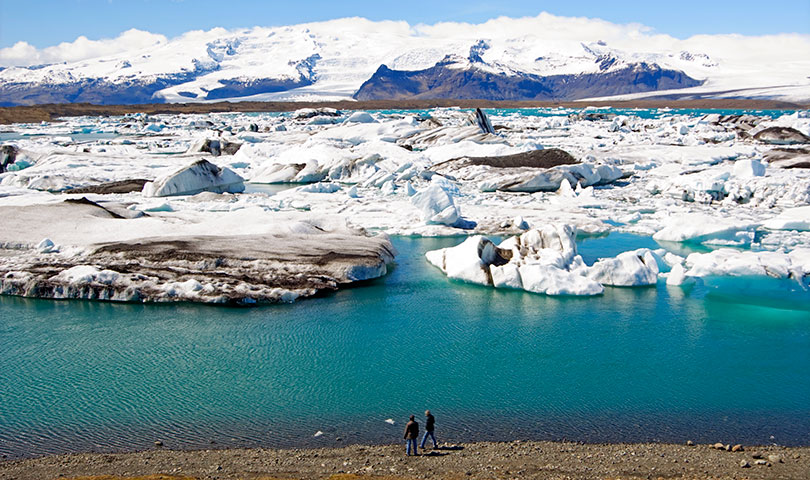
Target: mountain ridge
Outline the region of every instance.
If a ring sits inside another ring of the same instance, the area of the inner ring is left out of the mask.
[[[757,38],[720,38],[679,40],[659,35],[649,35],[630,26],[597,23],[593,28],[583,28],[573,19],[542,14],[535,18],[513,19],[501,18],[478,25],[455,24],[411,27],[408,23],[351,18],[283,27],[198,31],[132,50],[76,61],[46,65],[10,66],[0,69],[0,106],[82,102],[108,104],[169,103],[228,101],[327,101],[357,98],[401,98],[415,86],[391,89],[391,96],[381,96],[380,73],[401,72],[400,77],[418,82],[449,82],[413,90],[414,98],[470,98],[524,100],[567,100],[662,93],[680,98],[733,96],[794,101],[810,98],[810,36],[785,36],[783,41],[796,43],[795,51],[770,52]],[[368,82],[377,83],[377,93],[372,93]]]

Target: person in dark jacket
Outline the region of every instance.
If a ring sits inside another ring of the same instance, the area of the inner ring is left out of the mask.
[[[431,414],[430,410],[426,410],[425,413],[426,418],[425,429],[425,433],[420,446],[424,450],[426,441],[429,435],[432,440],[433,444],[433,449],[438,448],[438,444],[435,437],[434,433],[435,425],[435,417]]]
[[[407,445],[406,450],[406,455],[411,455],[411,451],[413,448],[413,455],[418,455],[417,448],[417,441],[419,433],[419,424],[415,420],[414,414],[409,417],[409,422],[406,424],[404,436]]]

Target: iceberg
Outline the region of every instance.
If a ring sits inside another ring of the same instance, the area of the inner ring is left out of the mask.
[[[604,285],[619,286],[639,286],[656,284],[659,271],[657,261],[649,249],[643,248],[633,251],[624,252],[613,258],[598,260],[588,271],[588,277]]]
[[[522,289],[530,292],[551,295],[599,295],[605,290],[600,284],[584,275],[582,259],[576,253],[575,230],[569,225],[547,225],[529,231],[517,237],[511,237],[497,246],[483,236],[472,236],[458,246],[426,252],[426,257],[429,262],[440,269],[450,278],[472,283],[500,288]]]
[[[192,195],[206,191],[218,193],[239,193],[244,191],[245,187],[243,178],[228,168],[220,168],[209,161],[202,159],[167,175],[145,184],[143,188],[143,195],[147,197],[159,197],[181,195]]]
[[[452,196],[447,187],[438,182],[432,182],[427,188],[412,195],[410,198],[411,203],[419,209],[421,213],[422,220],[429,224],[439,224],[453,226],[457,224],[461,218],[461,214],[458,208],[455,204]]]

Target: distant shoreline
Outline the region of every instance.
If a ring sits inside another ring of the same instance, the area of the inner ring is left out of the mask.
[[[584,108],[588,106],[626,108],[721,109],[810,109],[810,105],[771,100],[733,99],[706,99],[684,100],[654,99],[614,101],[507,101],[438,99],[434,100],[385,100],[363,101],[261,102],[172,103],[128,105],[97,105],[85,103],[67,104],[47,104],[27,106],[0,107],[0,124],[35,123],[54,120],[61,117],[122,115],[129,113],[164,114],[195,114],[237,112],[286,112],[304,108],[329,107],[341,110],[422,109],[441,107],[480,108]]]
[[[486,442],[452,445],[436,450],[422,450],[419,457],[405,457],[404,444],[382,445],[354,445],[336,448],[270,449],[172,450],[161,448],[129,453],[87,453],[49,456],[20,460],[0,460],[0,477],[21,480],[64,477],[69,478],[100,478],[112,480],[144,476],[163,479],[312,478],[370,478],[387,479],[444,478],[496,479],[517,478],[535,479],[568,478],[651,478],[732,478],[760,479],[777,478],[806,478],[810,468],[810,447],[746,446],[730,451],[699,445],[649,443],[629,444],[587,444],[568,442],[514,441],[510,442]]]

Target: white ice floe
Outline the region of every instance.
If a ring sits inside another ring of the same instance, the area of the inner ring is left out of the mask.
[[[784,210],[778,215],[763,222],[762,226],[767,229],[774,230],[787,230],[810,231],[810,206],[803,206]]]
[[[766,276],[776,278],[794,278],[800,281],[804,281],[806,275],[810,274],[808,258],[808,249],[799,249],[790,253],[759,251],[743,251],[726,248],[722,248],[708,253],[692,253],[686,259],[687,275],[695,277],[720,276]]]
[[[741,222],[733,219],[721,218],[700,213],[694,213],[686,215],[677,216],[664,221],[664,228],[653,235],[654,240],[660,241],[702,243],[724,245],[742,245],[749,244],[753,241],[756,224]]]

